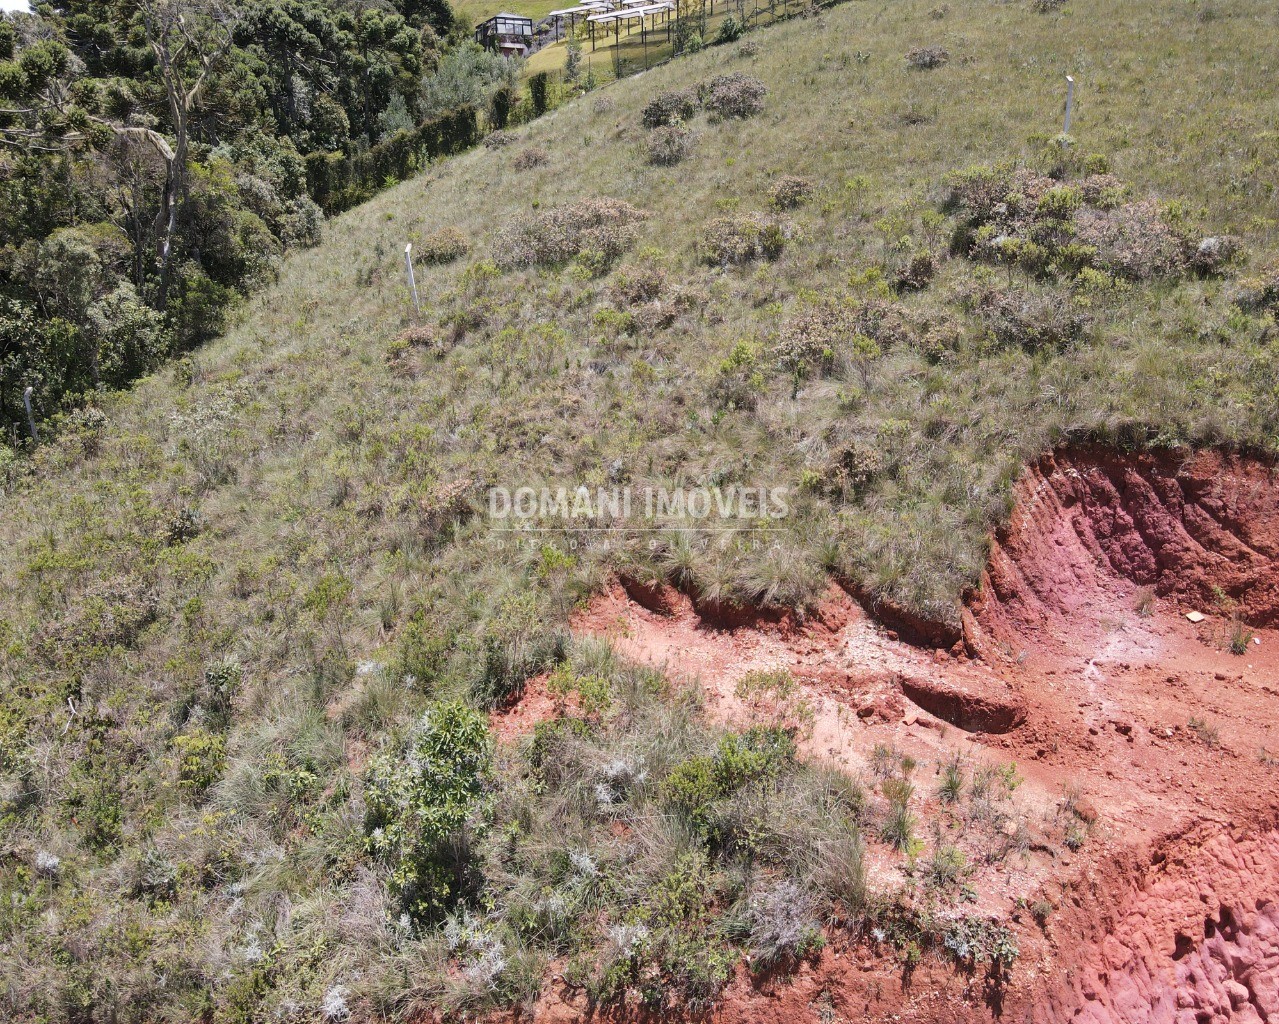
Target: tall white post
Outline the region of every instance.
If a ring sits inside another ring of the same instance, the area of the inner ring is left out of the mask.
[[[24,389],[23,398],[24,404],[32,440],[37,443],[40,441],[32,408],[31,399],[33,392],[33,387],[29,386]]]
[[[412,248],[412,244],[410,243],[405,246],[405,261],[408,283],[415,309],[415,316],[420,317],[420,304],[418,292],[416,286],[411,252]]]
[[[1067,93],[1063,133],[1068,135],[1070,132],[1073,108],[1073,98],[1075,82],[1073,76],[1066,75],[1067,89]]]

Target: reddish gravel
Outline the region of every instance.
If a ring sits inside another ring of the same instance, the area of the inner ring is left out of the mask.
[[[1052,813],[1068,784],[1098,821],[1081,852],[1032,853],[1014,870],[981,876],[982,910],[1018,920],[1022,954],[1000,1009],[1005,1019],[1032,1022],[1279,1022],[1279,770],[1279,564],[1279,493],[1267,464],[1212,452],[1185,457],[1077,450],[1048,457],[1024,475],[1011,521],[994,539],[984,584],[963,611],[963,642],[950,651],[912,646],[897,637],[902,621],[879,622],[835,586],[810,617],[722,615],[670,590],[615,586],[573,619],[575,632],[608,637],[622,653],[704,687],[708,713],[734,725],[778,711],[738,698],[736,683],[751,668],[789,667],[813,715],[805,752],[864,772],[874,744],[891,741],[926,767],[958,749],[993,761],[1016,760],[1027,781],[1018,794],[1028,815]],[[714,1018],[721,1021],[990,1020],[995,1011],[978,986],[934,962],[908,982],[890,959],[836,938],[822,959],[785,983],[753,984],[745,973],[730,986]],[[583,1019],[583,1007],[549,988],[538,1017],[549,1020]],[[1017,909],[1033,898],[1057,907],[1043,932]],[[517,709],[507,733],[528,729],[547,708],[535,688],[536,708]],[[912,623],[907,638],[928,638],[927,624]],[[940,627],[934,640],[954,640]]]

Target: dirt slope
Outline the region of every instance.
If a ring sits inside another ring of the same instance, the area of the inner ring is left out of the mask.
[[[608,637],[622,653],[702,685],[710,714],[731,723],[796,712],[807,753],[864,774],[876,744],[891,742],[927,767],[961,749],[970,757],[1017,761],[1027,781],[1019,800],[1028,822],[1059,809],[1067,786],[1097,819],[1092,838],[1078,856],[1030,852],[1016,870],[979,875],[981,910],[1021,920],[1022,958],[1000,1009],[1005,1018],[1033,1021],[1279,1021],[1279,833],[1275,832],[1279,701],[1279,496],[1268,465],[1234,455],[1125,455],[1078,449],[1056,454],[1028,470],[1019,486],[1016,512],[995,539],[983,587],[964,610],[965,642],[949,652],[910,646],[835,586],[811,615],[725,624],[703,618],[683,594],[615,586],[573,620],[576,632]],[[934,966],[922,990],[880,952],[835,943],[817,964],[764,992],[740,979],[727,991],[718,1019],[834,1020],[898,1016],[905,1020],[989,1019],[994,1010],[977,985]],[[783,667],[796,676],[800,691],[787,707],[763,706],[736,687],[751,670]],[[1058,908],[1042,932],[1017,911],[1034,897]],[[533,703],[508,725],[519,729],[539,713]]]

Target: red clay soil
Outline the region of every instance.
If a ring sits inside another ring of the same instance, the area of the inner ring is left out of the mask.
[[[1159,1022],[1239,1021],[1252,1023],[1279,1020],[1279,833],[1272,828],[1244,835],[1209,824],[1163,844],[1153,859],[1132,857],[1111,866],[1110,877],[1083,896],[1074,913],[1064,912],[1063,936],[1078,927],[1069,972],[1058,984],[1048,987],[1026,1016],[1030,1020],[1073,1020],[1085,1024],[1153,1024]]]
[[[891,742],[929,771],[958,750],[974,760],[1016,761],[1027,782],[1016,794],[1027,828],[1060,813],[1067,787],[1094,824],[1082,851],[1036,842],[1020,862],[986,871],[975,879],[980,912],[1015,922],[1022,953],[1001,1004],[992,1008],[979,984],[928,958],[910,981],[887,954],[834,941],[822,958],[785,982],[756,986],[744,972],[728,988],[713,1020],[801,1022],[856,1020],[947,1021],[1005,1019],[1032,1022],[1279,1022],[1279,599],[1279,489],[1267,464],[1229,454],[1133,455],[1078,449],[1048,457],[1024,474],[1011,522],[995,537],[983,585],[963,610],[964,642],[951,652],[910,646],[835,586],[812,614],[725,623],[706,617],[674,591],[613,587],[572,620],[575,632],[609,637],[621,653],[703,686],[708,714],[730,724],[797,713],[806,753],[865,774],[874,745]],[[789,707],[762,706],[736,691],[739,679],[753,668],[789,668],[800,690]],[[539,1018],[582,1020],[583,1008],[548,991]],[[1021,909],[1034,900],[1056,907],[1043,930]],[[879,864],[872,876],[889,886],[902,865]]]

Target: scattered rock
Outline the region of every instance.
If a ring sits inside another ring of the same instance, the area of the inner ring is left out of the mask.
[[[1073,806],[1073,812],[1077,818],[1086,823],[1091,824],[1095,822],[1099,816],[1098,810],[1092,800],[1086,796],[1082,796],[1075,800]]]

